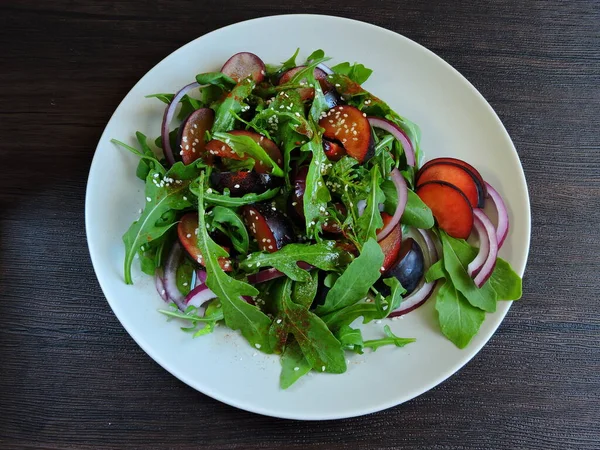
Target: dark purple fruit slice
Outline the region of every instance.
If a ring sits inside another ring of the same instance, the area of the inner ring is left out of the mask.
[[[188,213],[183,216],[180,221],[177,229],[180,242],[192,259],[199,264],[204,265],[203,258],[197,244],[198,239],[197,235],[198,225],[198,213]],[[224,271],[232,271],[233,269],[230,259],[225,257],[219,257],[219,264]],[[229,248],[223,246],[224,249],[229,252]]]
[[[306,177],[308,173],[308,166],[303,166],[298,169],[293,181],[293,190],[289,200],[289,213],[300,220],[304,220],[303,198],[306,186]]]
[[[239,82],[251,76],[256,83],[260,83],[265,77],[265,64],[257,55],[247,52],[241,52],[232,56],[224,65],[221,70],[221,72],[229,76],[237,82]]]
[[[206,131],[211,129],[214,121],[214,113],[212,109],[208,108],[201,108],[191,113],[184,122],[180,126],[178,139],[181,157],[184,164],[189,164],[201,157],[205,156],[205,147],[206,143],[205,138]]]
[[[293,241],[294,232],[291,224],[288,218],[284,216],[282,212],[277,209],[274,203],[264,203],[247,205],[242,208],[242,213],[249,230],[257,242],[260,250],[270,252],[274,252]]]
[[[213,187],[221,191],[228,188],[232,197],[240,197],[246,194],[251,193],[261,194],[268,190],[276,187],[280,184],[281,178],[274,177],[268,174],[258,173],[253,171],[223,172],[213,171],[210,178]]]
[[[345,149],[347,154],[356,159],[359,163],[363,163],[374,155],[374,145],[369,122],[365,115],[357,108],[347,105],[341,105],[331,109],[327,113],[319,122],[319,126],[325,129],[324,136],[327,140],[340,142]]]

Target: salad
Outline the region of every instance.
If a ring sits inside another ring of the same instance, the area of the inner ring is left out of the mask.
[[[203,73],[175,94],[158,93],[149,96],[167,104],[159,135],[154,141],[137,131],[138,149],[116,140],[112,141],[140,157],[136,175],[145,182],[145,206],[123,237],[125,247],[124,280],[132,285],[131,266],[137,257],[144,273],[154,276],[158,292],[168,306],[158,311],[185,324],[181,329],[196,337],[210,333],[219,325],[238,330],[258,352],[281,354],[281,388],[287,388],[310,371],[345,373],[348,352],[358,353],[388,345],[402,348],[416,339],[396,336],[382,320],[395,318],[416,309],[429,299],[434,302],[441,332],[460,349],[467,346],[488,313],[494,313],[498,300],[518,300],[521,296],[521,278],[497,255],[509,231],[508,211],[500,195],[469,163],[449,156],[422,163],[419,128],[362,87],[373,71],[360,64],[342,63],[329,68],[323,50],[314,51],[305,61],[297,62],[299,50],[288,60],[277,66],[267,65],[255,54],[244,52],[233,55],[218,72]],[[374,321],[382,326],[381,339],[364,340],[357,324]],[[498,218],[493,224],[482,208],[487,204],[496,209]]]

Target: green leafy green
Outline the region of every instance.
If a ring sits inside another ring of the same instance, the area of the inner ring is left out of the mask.
[[[357,236],[360,243],[367,241],[367,239],[376,239],[377,230],[383,227],[383,222],[379,208],[379,204],[384,202],[385,196],[380,187],[381,181],[381,176],[378,166],[373,166],[370,172],[369,192],[366,201],[366,206],[363,213],[357,221]]]
[[[247,105],[243,101],[250,96],[255,85],[251,77],[241,81],[231,90],[231,91],[219,106],[216,111],[215,118],[211,131],[213,135],[218,132],[226,132],[234,129],[236,117]]]
[[[316,309],[316,314],[323,315],[353,305],[366,297],[370,287],[380,278],[380,269],[384,259],[382,250],[376,240],[371,238],[365,243],[359,256],[351,263],[337,280],[326,296],[325,303]]]
[[[252,158],[256,161],[260,161],[265,165],[272,168],[270,174],[276,176],[281,177],[285,176],[282,170],[276,162],[272,160],[265,150],[249,136],[241,135],[236,135],[220,132],[213,133],[213,138],[224,142],[240,156],[246,155]]]
[[[194,111],[202,107],[202,105],[199,101],[192,97],[188,95],[184,95],[180,101],[181,107],[177,117],[180,120],[182,120]],[[174,97],[174,94],[158,93],[145,96],[145,98],[156,98],[167,105],[171,103]]]
[[[138,131],[136,133],[136,137],[143,151],[141,151],[122,142],[115,139],[111,139],[111,142],[124,148],[140,158],[136,172],[136,176],[144,181],[146,181],[148,175],[151,170],[157,171],[161,176],[167,171],[147,144],[147,139],[145,135]]]
[[[245,225],[241,218],[231,209],[221,206],[215,206],[210,212],[210,224],[212,228],[218,229],[230,238],[233,246],[237,251],[244,254],[248,252],[249,244],[249,236]]]
[[[512,268],[508,262],[500,258],[497,258],[495,268],[490,278],[487,283],[496,291],[499,300],[519,300],[522,295],[522,279]]]
[[[425,275],[426,282],[430,283],[431,282],[447,277],[446,273],[444,269],[444,262],[442,258],[435,263],[431,266]]]
[[[291,295],[292,300],[295,303],[308,308],[311,306],[314,299],[316,295],[318,287],[318,270],[310,271],[311,279],[305,282],[298,281],[293,284]]]
[[[384,331],[386,338],[377,339],[373,340],[368,340],[364,342],[364,348],[370,348],[374,351],[382,346],[389,345],[394,345],[397,347],[403,347],[408,344],[412,343],[417,340],[413,338],[401,338],[393,334],[388,324],[384,326]]]
[[[367,81],[373,72],[371,69],[365,67],[363,64],[357,63],[351,65],[349,62],[343,62],[330,68],[336,73],[341,74],[346,76],[356,83],[361,84]]]
[[[382,314],[379,307],[375,304],[371,302],[361,302],[325,315],[322,318],[331,330],[337,330],[345,325],[349,325],[360,317],[363,317],[363,323],[367,323],[373,320],[382,319]]]
[[[177,163],[162,177],[160,171],[150,170],[146,182],[145,193],[146,203],[140,218],[134,222],[123,236],[125,247],[124,276],[126,284],[132,284],[131,271],[131,265],[135,254],[142,245],[159,238],[175,224],[175,215],[168,221],[161,220],[165,215],[173,210],[179,211],[193,206],[187,196],[190,179],[198,175],[194,166],[185,166],[181,163]]]
[[[292,340],[286,347],[280,360],[282,368],[280,376],[280,387],[283,389],[287,389],[303,376],[310,372],[312,367],[304,355],[300,346],[296,340]]]
[[[471,305],[467,299],[454,286],[451,282],[446,281],[439,289],[436,296],[436,302],[435,307],[438,313],[440,327],[443,334],[459,348],[465,348],[471,340],[477,333],[485,317],[485,312],[478,308]]]
[[[407,203],[401,219],[401,223],[417,228],[424,229],[431,229],[434,225],[434,218],[430,209],[420,198],[416,193],[409,189],[407,199]],[[384,189],[387,202],[390,191]],[[394,187],[394,194],[396,194],[396,204],[397,202],[397,194]]]
[[[248,255],[248,257],[240,263],[240,269],[247,271],[257,270],[260,268],[273,267],[284,273],[293,280],[307,282],[311,280],[310,274],[305,270],[298,266],[297,262],[304,262],[323,270],[329,271],[336,270],[344,266],[349,257],[347,253],[337,247],[335,241],[325,241],[315,244],[288,244],[281,249],[272,253],[256,252]]]
[[[281,192],[279,188],[273,188],[261,194],[249,193],[241,197],[232,197],[228,195],[216,193],[211,189],[207,190],[204,195],[205,201],[210,204],[228,207],[237,207],[249,204],[251,204],[274,198],[274,197]]]
[[[319,371],[333,373],[342,373],[346,371],[346,364],[344,352],[340,343],[321,319],[306,308],[293,302],[290,297],[287,291],[282,300],[283,310],[289,325],[289,330],[293,334],[310,366],[314,369]],[[284,283],[290,283],[289,278]]]
[[[198,308],[191,306],[188,307],[185,312],[181,312],[175,304],[171,304],[172,308],[171,310],[158,309],[159,312],[171,318],[177,318],[191,322],[191,326],[181,328],[183,331],[195,333],[193,337],[197,337],[211,333],[216,325],[216,323],[223,319],[223,313],[219,302],[212,302],[206,309],[204,316],[197,315]]]
[[[233,330],[240,330],[243,336],[255,347],[266,353],[270,353],[269,332],[271,321],[265,314],[256,307],[251,305],[240,297],[245,296],[254,296],[258,294],[258,290],[249,284],[235,279],[227,275],[220,266],[218,261],[219,257],[228,257],[227,252],[213,241],[206,230],[204,198],[204,174],[201,174],[198,187],[193,190],[198,198],[198,216],[199,222],[198,231],[198,246],[202,255],[207,274],[206,284],[218,297],[222,305],[226,325]]]
[[[457,290],[461,292],[470,303],[474,306],[488,312],[494,312],[496,308],[497,295],[495,290],[487,283],[479,289],[474,283],[472,278],[468,274],[466,268],[471,259],[464,250],[464,247],[457,245],[457,240],[447,235],[445,232],[441,231],[440,234],[443,250],[443,256],[445,271],[449,276]]]
[[[201,85],[211,85],[219,87],[222,91],[226,91],[232,88],[236,83],[233,79],[221,72],[210,72],[196,75],[196,81]]]

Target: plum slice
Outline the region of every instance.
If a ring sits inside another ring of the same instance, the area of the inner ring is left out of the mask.
[[[451,163],[436,163],[428,166],[420,170],[417,175],[416,184],[417,188],[421,185],[431,181],[443,181],[451,184],[460,190],[467,198],[473,208],[477,208],[481,200],[479,196],[483,194],[477,185],[477,179],[468,170],[461,166]]]
[[[343,146],[336,142],[327,140],[328,139],[323,139],[323,147],[325,154],[330,161],[339,161],[342,157],[346,155],[346,151]]]
[[[381,268],[381,272],[384,273],[388,271],[396,262],[398,260],[402,243],[402,232],[401,225],[397,224],[388,235],[378,242],[384,254],[384,260]],[[388,224],[392,218],[392,216],[386,213],[380,213],[384,223],[383,228]]]
[[[289,199],[289,207],[288,209],[290,214],[300,220],[304,220],[305,216],[304,215],[303,198],[306,186],[306,177],[308,173],[308,166],[302,166],[297,171],[292,183],[293,185],[293,189]]]
[[[199,264],[204,265],[202,256],[198,246],[198,239],[197,232],[199,224],[198,223],[198,213],[186,213],[181,219],[178,225],[177,230],[179,239],[182,245],[193,260]],[[230,259],[226,257],[219,257],[219,266],[225,271],[232,271],[233,269]],[[222,246],[228,253],[230,249],[224,246]]]
[[[237,82],[239,82],[251,76],[256,83],[261,82],[265,76],[265,63],[256,55],[249,52],[241,52],[233,55],[222,67],[221,72],[230,77]]]
[[[392,266],[382,278],[386,278],[393,277],[397,278],[407,292],[403,296],[407,296],[415,290],[424,274],[424,258],[422,250],[413,238],[408,238],[403,241],[399,252],[399,256],[396,264]],[[380,278],[375,287],[384,295],[389,295],[390,289]]]
[[[314,68],[314,76],[316,80],[320,85],[323,92],[329,92],[332,88],[331,84],[327,80],[327,74],[322,70],[318,68]],[[298,66],[283,73],[279,80],[278,84],[281,85],[287,83],[301,70],[306,68],[306,66]],[[305,101],[314,98],[314,88],[309,87],[297,89],[302,101]]]
[[[325,129],[323,137],[330,141],[335,141],[340,143],[344,148],[347,154],[356,159],[359,163],[363,163],[374,155],[374,144],[369,121],[363,113],[355,107],[347,105],[341,105],[331,109],[323,116],[319,122],[319,126]]]
[[[212,185],[220,191],[222,191],[226,188],[229,189],[231,197],[240,197],[246,194],[251,193],[261,194],[280,185],[281,179],[268,174],[258,173],[253,171],[223,172],[213,171],[210,177]]]
[[[445,157],[430,160],[421,167],[420,171],[423,171],[430,166],[440,164],[450,164],[457,165],[463,168],[470,173],[475,180],[477,185],[478,193],[479,197],[478,202],[478,207],[482,208],[485,202],[485,198],[487,195],[486,183],[481,175],[473,166],[466,162],[457,158]]]
[[[417,188],[416,193],[431,210],[440,228],[447,232],[451,237],[466,239],[470,235],[473,225],[473,211],[470,203],[466,196],[456,187],[449,183],[441,181],[431,181],[421,185]]]
[[[183,163],[187,165],[205,155],[205,144],[206,146],[205,135],[206,131],[211,129],[215,116],[213,110],[209,108],[201,108],[191,113],[180,126],[178,140],[180,148],[180,153]]]
[[[251,205],[247,205],[242,208],[242,214],[250,232],[256,240],[261,251],[274,252],[293,241],[294,234],[290,220],[279,211],[276,207],[274,202],[265,202]]]
[[[278,146],[271,140],[256,132],[244,130],[234,130],[227,133],[240,136],[247,136],[251,138],[264,149],[274,162],[281,166],[283,161],[281,152]],[[247,158],[239,155],[227,144],[219,140],[214,139],[206,143],[206,150],[211,156],[215,156],[237,160],[242,160]],[[269,173],[272,169],[267,165],[263,165],[261,161],[257,161],[254,170],[259,173]]]

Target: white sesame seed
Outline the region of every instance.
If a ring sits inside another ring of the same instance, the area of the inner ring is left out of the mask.
[[[151,198],[150,197],[146,197],[147,202],[151,202]]]
[[[258,350],[259,349],[261,348],[261,344],[257,343],[256,342],[255,346]]]
[[[161,292],[162,295],[165,295],[166,293],[165,289],[162,289]]]
[[[212,189],[210,188],[209,187],[206,191],[207,194],[208,192],[208,194],[212,193]]]
[[[188,200],[186,196],[183,196],[183,200],[186,201]]]
[[[282,322],[282,319],[277,319],[276,323],[279,324]]]
[[[233,186],[235,187],[234,188],[238,189],[241,187],[239,186],[241,185],[237,184]]]
[[[382,321],[380,320],[376,320],[375,323],[377,324],[381,324]]]
[[[327,368],[323,365],[321,368],[321,369],[323,373],[326,369]]]
[[[191,238],[192,236],[192,235],[188,233],[186,236],[187,238]]]
[[[294,371],[299,371],[299,367],[294,367]]]
[[[272,250],[273,248],[272,244],[271,246],[270,244],[268,247],[269,250]]]
[[[189,283],[185,282],[184,281],[183,286],[188,286],[188,284]]]

